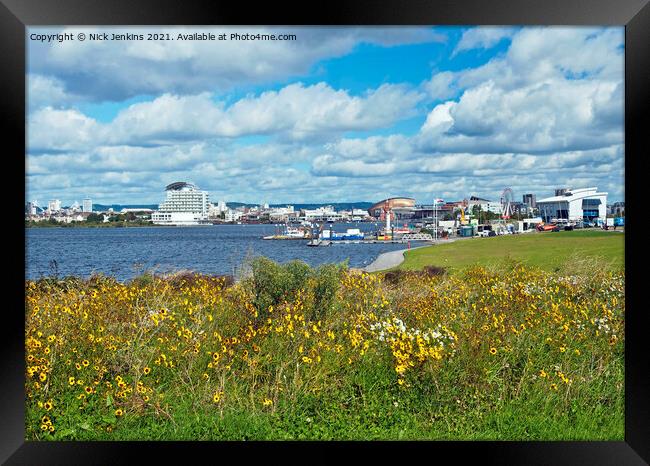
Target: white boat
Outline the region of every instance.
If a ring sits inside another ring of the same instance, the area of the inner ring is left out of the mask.
[[[306,233],[305,229],[301,228],[298,228],[287,226],[286,231],[284,235],[285,236],[292,238],[304,238],[306,237]]]

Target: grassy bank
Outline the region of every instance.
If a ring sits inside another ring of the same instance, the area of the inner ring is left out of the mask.
[[[107,277],[26,282],[26,438],[30,440],[207,439],[582,439],[623,440],[624,277],[591,260],[568,273],[546,271],[512,262],[494,268],[470,267],[452,275],[405,271],[373,276],[332,265],[312,269],[298,261],[282,266],[257,258],[246,278],[237,284],[225,278],[190,275],[162,278],[145,275],[125,285]]]
[[[570,267],[571,262],[594,260],[599,264],[609,269],[623,268],[624,262],[624,234],[616,232],[574,230],[557,232],[533,233],[482,238],[473,238],[414,250],[406,252],[404,262],[397,268],[405,270],[418,270],[430,265],[448,268],[450,272],[475,264],[488,266],[500,264],[505,260],[517,260],[527,265],[552,271],[562,267]]]

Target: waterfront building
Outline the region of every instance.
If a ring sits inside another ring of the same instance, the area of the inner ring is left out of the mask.
[[[200,190],[196,185],[185,182],[177,182],[169,184],[165,189],[167,199],[160,205],[158,211],[152,213],[152,222],[156,224],[169,225],[197,225],[207,220],[209,211],[209,194],[205,191]]]
[[[539,210],[539,215],[545,223],[557,220],[580,221],[587,221],[591,222],[597,220],[604,222],[606,218],[607,210],[607,192],[598,192],[596,187],[573,189],[564,189],[562,194],[547,198],[537,201],[537,206]]]
[[[93,204],[91,199],[89,198],[84,198],[82,202],[82,212],[92,212]]]
[[[224,221],[229,222],[235,222],[240,220],[243,214],[244,213],[240,210],[236,210],[228,209],[225,213]]]
[[[404,197],[395,197],[382,200],[376,203],[369,208],[368,211],[369,216],[376,218],[376,219],[383,218],[385,208],[391,211],[394,218],[405,218],[412,217],[415,213],[415,199]]]
[[[343,219],[343,215],[340,213],[334,210],[333,206],[323,206],[316,209],[302,209],[300,217],[307,221],[315,222],[335,221],[339,221]]]
[[[222,212],[219,208],[219,206],[214,204],[210,203],[208,207],[208,217],[212,219],[220,218]]]
[[[268,212],[269,216],[269,220],[273,223],[291,222],[296,220],[298,216],[298,212],[294,211],[294,206],[290,205],[285,206],[287,207],[276,207],[270,208]]]

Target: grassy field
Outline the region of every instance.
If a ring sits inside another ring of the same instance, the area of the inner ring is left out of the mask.
[[[314,269],[299,261],[281,265],[262,258],[254,260],[248,275],[237,284],[225,278],[189,274],[167,277],[144,275],[126,284],[105,276],[26,281],[25,340],[26,440],[239,440],[326,439],[349,440],[392,439],[509,440],[622,440],[624,436],[624,272],[611,270],[594,258],[571,270],[547,271],[509,261],[493,267],[472,266],[451,274],[407,271],[371,274],[348,270],[344,265],[329,265]],[[547,238],[497,238],[494,244],[512,241],[565,241],[567,234]],[[490,240],[467,240],[467,245],[490,244]],[[593,237],[580,233],[581,242]],[[604,241],[623,240],[613,235]]]
[[[447,244],[415,249],[405,254],[405,261],[397,268],[405,270],[418,270],[428,265],[444,267],[453,272],[474,264],[489,265],[499,264],[508,259],[519,261],[527,265],[553,271],[561,267],[570,267],[571,262],[578,261],[582,262],[593,258],[600,259],[598,262],[609,268],[619,268],[624,266],[624,234],[615,232],[575,230],[569,231],[522,234],[460,240]]]

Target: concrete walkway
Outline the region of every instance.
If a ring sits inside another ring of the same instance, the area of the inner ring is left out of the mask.
[[[374,272],[383,270],[391,268],[396,266],[400,264],[404,261],[404,253],[407,249],[392,251],[380,254],[373,262],[362,269],[363,271],[368,272]]]
[[[395,267],[401,264],[404,260],[404,253],[410,249],[401,249],[403,250],[392,251],[380,254],[373,262],[362,269],[364,272],[377,272]],[[410,250],[418,249],[418,248],[431,246],[436,243],[431,242],[431,243],[421,246],[411,247]]]
[[[380,254],[375,261],[360,270],[367,272],[375,272],[389,269],[400,265],[404,260],[404,253],[410,249],[403,249],[401,250],[393,251]],[[454,242],[458,240],[462,240],[471,239],[471,237],[465,238],[451,238],[442,240],[427,242],[427,244],[421,246],[411,247],[410,250],[426,247],[438,244],[445,244]]]

